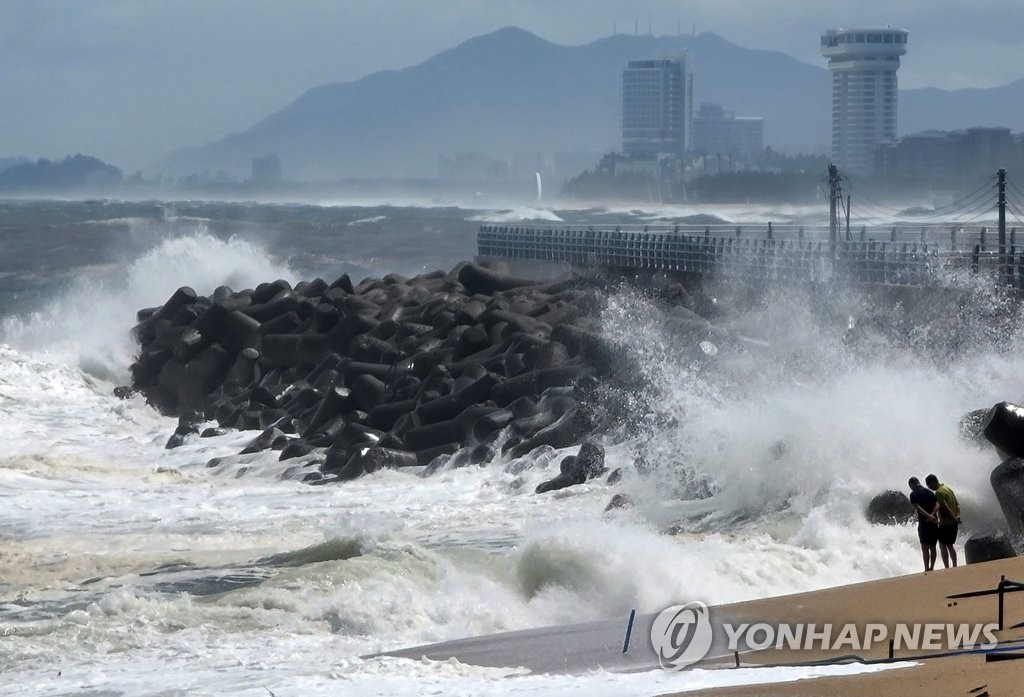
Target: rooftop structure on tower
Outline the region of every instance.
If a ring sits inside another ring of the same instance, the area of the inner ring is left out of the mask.
[[[828,60],[828,66],[832,74],[832,155],[834,162],[842,168],[867,174],[872,170],[874,159],[873,152],[876,145],[895,141],[897,134],[897,71],[900,65],[900,57],[906,53],[908,32],[900,29],[884,28],[831,29],[821,34],[821,52]]]

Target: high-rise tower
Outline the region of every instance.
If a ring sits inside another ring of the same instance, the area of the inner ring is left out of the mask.
[[[622,74],[622,129],[623,151],[627,156],[652,157],[661,154],[681,155],[689,149],[692,138],[692,71],[687,55],[681,54],[670,58],[630,61]]]
[[[897,134],[897,71],[900,65],[900,56],[906,53],[908,32],[900,29],[882,28],[831,29],[821,34],[821,52],[829,61],[828,66],[832,74],[832,158],[837,165],[851,171],[866,173],[872,171],[874,147],[879,143],[895,141]]]

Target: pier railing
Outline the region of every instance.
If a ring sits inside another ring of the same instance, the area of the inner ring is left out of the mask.
[[[758,280],[908,286],[950,285],[972,276],[989,275],[996,283],[1024,289],[1024,239],[1018,247],[1015,229],[1008,232],[1001,246],[990,229],[955,227],[913,227],[863,228],[834,243],[828,239],[828,227],[768,226],[633,226],[625,227],[484,225],[478,232],[478,254],[484,256],[552,262],[574,266],[687,273]]]

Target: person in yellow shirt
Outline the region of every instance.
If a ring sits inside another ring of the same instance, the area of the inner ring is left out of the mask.
[[[926,477],[926,486],[933,491],[939,504],[938,527],[938,539],[941,557],[945,568],[949,568],[951,560],[953,568],[957,567],[957,555],[954,545],[961,520],[960,508],[954,492],[946,485],[940,483],[936,475],[931,474]]]

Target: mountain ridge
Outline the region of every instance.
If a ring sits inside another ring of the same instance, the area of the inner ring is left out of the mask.
[[[782,52],[739,47],[713,32],[682,36],[612,35],[576,47],[556,44],[517,27],[505,27],[489,34],[475,36],[410,67],[375,72],[353,81],[313,86],[288,104],[245,129],[205,145],[178,149],[149,169],[174,176],[210,169],[246,174],[253,158],[272,152],[279,154],[288,178],[325,179],[358,176],[435,176],[438,156],[471,151],[510,161],[517,157],[577,150],[603,152],[619,146],[620,74],[627,61],[688,50],[694,62],[694,103],[714,102],[739,115],[765,118],[765,144],[777,148],[826,148],[830,137],[830,76],[826,67],[807,64]],[[969,119],[980,113],[1017,131],[1024,123],[1015,107],[1024,96],[1024,78],[1003,87],[972,90],[967,104],[964,90],[906,90],[900,92],[900,133],[981,125]]]

